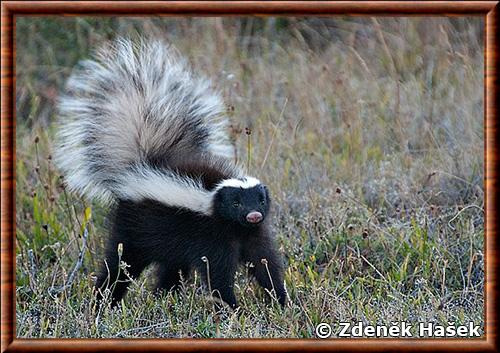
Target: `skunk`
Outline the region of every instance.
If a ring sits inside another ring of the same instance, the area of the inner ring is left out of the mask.
[[[90,199],[97,200],[110,207],[110,232],[96,286],[99,293],[108,288],[114,305],[122,299],[130,282],[127,277],[136,278],[150,264],[158,264],[158,289],[170,290],[178,286],[182,276],[187,276],[194,270],[199,271],[215,297],[234,308],[238,305],[233,289],[235,273],[239,264],[251,263],[250,270],[260,285],[273,293],[283,306],[286,300],[282,260],[277,251],[267,220],[270,208],[269,189],[257,179],[247,175],[234,163],[234,150],[228,135],[224,104],[218,93],[211,88],[208,80],[194,75],[185,60],[170,46],[160,41],[133,40],[120,38],[104,46],[93,55],[92,59],[81,62],[68,79],[66,91],[59,101],[59,129],[57,133],[55,158],[69,189]],[[121,260],[127,264],[126,273],[120,266]]]

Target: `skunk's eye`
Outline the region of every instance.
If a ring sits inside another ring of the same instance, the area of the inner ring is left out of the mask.
[[[238,201],[234,201],[236,202],[233,202],[233,207],[237,208],[240,207],[240,203]]]
[[[266,201],[265,203],[265,200],[261,200],[260,203],[261,205],[265,205]]]

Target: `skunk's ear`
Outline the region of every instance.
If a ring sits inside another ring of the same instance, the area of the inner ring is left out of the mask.
[[[263,185],[263,187],[265,194],[267,200],[271,199],[270,198],[268,187],[265,185]]]

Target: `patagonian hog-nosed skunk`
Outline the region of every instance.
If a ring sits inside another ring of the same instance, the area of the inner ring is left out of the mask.
[[[278,254],[266,220],[270,206],[269,190],[258,179],[244,174],[233,162],[233,148],[229,141],[224,105],[218,93],[211,89],[207,80],[193,76],[186,62],[161,41],[137,41],[119,39],[97,51],[92,60],[83,61],[68,80],[67,89],[59,104],[60,122],[56,152],[56,161],[63,173],[69,189],[110,205],[110,235],[96,286],[100,293],[108,287],[112,292],[112,301],[115,305],[125,294],[129,282],[123,270],[119,270],[119,260],[126,262],[129,277],[137,277],[151,263],[159,265],[157,288],[168,290],[177,286],[181,278],[196,268],[210,286],[213,295],[235,308],[238,304],[233,290],[235,272],[239,263],[251,263],[250,270],[260,285],[274,293],[282,306],[286,299],[283,277],[282,259]],[[118,251],[120,242],[122,246],[120,257]]]

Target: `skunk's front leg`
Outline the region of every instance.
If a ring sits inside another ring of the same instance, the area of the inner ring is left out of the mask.
[[[221,249],[220,249],[210,256],[203,256],[200,266],[200,271],[208,286],[212,291],[211,295],[227,303],[230,307],[234,309],[238,306],[234,291],[234,278],[238,264],[236,256],[231,252],[227,252]]]
[[[243,256],[244,262],[249,262],[254,265],[250,269],[251,274],[253,274],[259,284],[264,288],[270,291],[274,290],[279,303],[284,306],[286,299],[286,292],[284,285],[282,259],[275,249],[275,245],[272,239],[265,237],[252,241],[254,242],[244,247]]]

